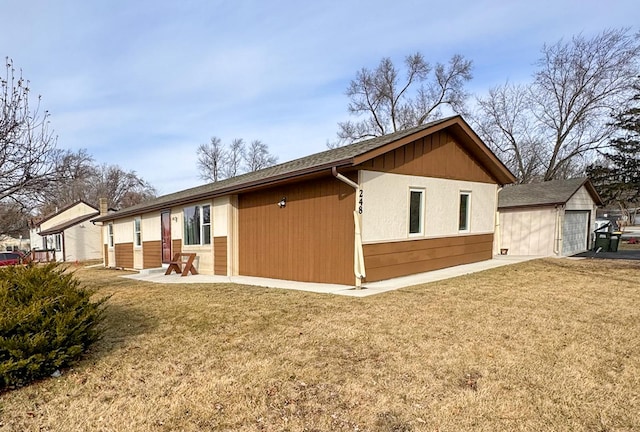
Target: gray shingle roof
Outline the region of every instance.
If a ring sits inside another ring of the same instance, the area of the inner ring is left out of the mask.
[[[460,116],[455,115],[412,128],[318,153],[260,170],[213,183],[203,185],[162,196],[122,210],[97,217],[94,221],[107,221],[171,207],[223,195],[233,194],[282,181],[328,171],[333,167],[340,168],[352,167],[363,161],[355,162],[360,157],[375,157],[375,150],[383,149],[386,145],[396,143],[415,134],[417,139],[430,128],[435,129],[452,127],[451,131],[466,142],[467,148],[476,158],[490,170],[500,184],[508,183],[516,179],[498,158],[488,149]]]
[[[100,211],[96,211],[96,212],[79,216],[75,218],[61,223],[39,233],[42,236],[60,233],[61,232],[75,225],[86,221],[98,215]]]
[[[597,204],[601,204],[601,201],[587,177],[585,177],[563,180],[556,180],[539,183],[512,185],[505,186],[499,193],[498,208],[520,207],[564,204],[577,192],[579,188],[585,185]]]
[[[196,200],[201,198],[225,194],[262,181],[282,179],[309,171],[318,171],[335,166],[345,166],[350,165],[353,158],[420,131],[460,116],[451,116],[419,126],[337,148],[325,151],[231,178],[164,195],[137,205],[126,208],[121,211],[98,217],[95,221],[104,221],[140,213],[142,211],[153,210],[163,207],[167,207],[188,199]]]

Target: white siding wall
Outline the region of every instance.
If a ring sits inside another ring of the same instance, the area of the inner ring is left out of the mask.
[[[100,233],[101,227],[93,225],[90,221],[86,221],[64,231],[64,246],[65,258],[67,262],[82,261],[102,258],[102,254]]]
[[[362,235],[363,242],[370,243],[408,239],[409,188],[425,188],[424,238],[430,238],[463,235],[494,233],[497,185],[491,184],[375,172],[362,170],[360,174],[360,182],[363,193]],[[471,218],[469,232],[458,232],[459,202],[459,195],[461,191],[471,191]]]
[[[30,248],[33,249],[42,249],[46,248],[43,244],[43,237],[39,235],[40,229],[38,228],[32,228],[34,229],[30,229]]]
[[[509,255],[523,255],[550,256],[554,255],[554,244],[556,237],[556,230],[557,210],[553,207],[545,207],[541,208],[533,208],[509,210],[500,210],[500,231],[498,249],[507,247]]]
[[[84,203],[80,202],[70,208],[46,221],[41,224],[41,230],[44,231],[50,228],[60,224],[66,221],[85,215],[95,213],[96,209],[93,208]]]
[[[594,202],[587,190],[583,185],[571,198],[570,198],[566,205],[566,210],[593,210]]]

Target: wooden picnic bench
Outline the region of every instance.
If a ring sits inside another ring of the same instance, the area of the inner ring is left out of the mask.
[[[181,276],[187,276],[190,271],[194,275],[198,274],[197,270],[193,264],[193,263],[196,258],[196,253],[176,253],[173,258],[170,262],[168,267],[164,275],[170,275],[174,271],[177,273],[181,273]]]

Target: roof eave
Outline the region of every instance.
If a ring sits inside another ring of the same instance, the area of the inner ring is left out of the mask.
[[[76,225],[90,220],[99,213],[91,213],[93,214],[88,214],[82,217],[79,217],[62,223],[43,231],[40,231],[38,234],[42,236],[57,234],[62,232],[71,227]]]
[[[527,208],[542,207],[561,206],[565,204],[565,202],[547,202],[543,203],[529,203],[525,204],[503,205],[498,205],[498,210],[520,209]]]
[[[99,216],[91,221],[93,222],[104,222],[139,214],[151,212],[198,201],[203,199],[235,194],[282,183],[297,178],[302,178],[316,174],[329,170],[333,167],[342,168],[353,166],[353,158],[348,158],[342,160],[331,162],[305,169],[265,178],[227,187],[212,191],[204,192],[186,197],[176,199],[165,202],[137,208],[129,210],[124,210]]]

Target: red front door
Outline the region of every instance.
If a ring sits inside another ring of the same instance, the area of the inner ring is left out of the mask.
[[[172,260],[171,242],[171,216],[169,211],[161,212],[161,223],[162,255],[162,263],[168,263]]]

